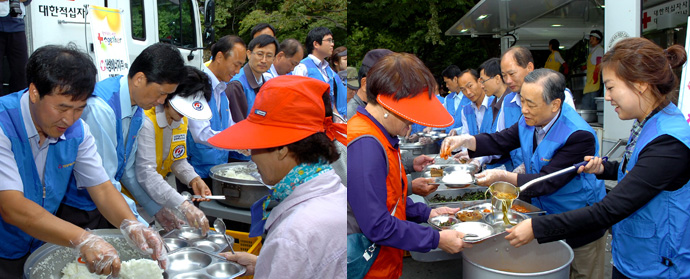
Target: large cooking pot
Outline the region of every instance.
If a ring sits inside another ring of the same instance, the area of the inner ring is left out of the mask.
[[[252,163],[246,162],[235,162],[215,166],[211,168],[210,173],[212,180],[212,193],[225,195],[226,200],[218,200],[219,202],[229,206],[247,209],[251,207],[254,202],[269,194],[269,189],[260,182],[254,179],[248,179],[232,178],[222,175],[223,172],[230,169],[237,170],[243,174],[247,174],[251,171],[255,171]],[[270,209],[279,203],[273,200],[269,205]]]
[[[432,142],[428,144],[421,144],[418,142],[414,142],[416,143],[400,143],[399,146],[401,150],[406,150],[410,152],[415,156],[425,154],[434,154],[439,153],[440,149],[440,144],[439,146],[436,142]]]
[[[474,245],[472,249],[463,250],[463,278],[486,278],[490,279],[497,278],[569,278],[570,265],[574,257],[572,249],[563,241],[559,241],[541,244],[533,241],[526,245],[516,248],[510,245],[508,241],[502,237],[495,237]]]

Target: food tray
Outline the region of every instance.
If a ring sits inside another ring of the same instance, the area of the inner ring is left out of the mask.
[[[485,211],[482,209],[491,208],[491,204],[487,202],[477,204],[460,209],[461,211],[478,210],[483,216],[481,220],[475,221],[462,222],[455,218],[453,219],[457,221],[457,224],[452,224],[449,229],[457,229],[465,233],[473,233],[478,235],[478,237],[467,237],[463,240],[468,243],[477,243],[501,234],[505,232],[506,227],[503,223],[502,218],[502,213],[500,212],[495,215]],[[518,223],[531,217],[525,214],[510,210],[509,215],[510,221],[513,223]],[[437,230],[445,229],[445,227],[439,227],[435,219],[439,216],[432,218],[427,222]],[[481,226],[481,230],[476,232],[469,231],[465,229],[468,229],[472,230],[472,228],[462,228],[465,226]],[[458,225],[464,223],[481,223],[482,225],[477,224],[465,225]],[[489,229],[488,233],[482,231]]]
[[[190,247],[194,247],[207,252],[216,254],[225,251],[230,251],[227,242],[222,237],[226,237],[230,243],[234,243],[234,240],[232,236],[223,235],[214,231],[209,231],[206,237],[203,238],[199,229],[184,226],[180,229],[176,229],[169,232],[162,237],[164,241],[172,251],[183,248]]]
[[[439,189],[423,198],[427,204],[433,208],[444,206],[459,208],[463,208],[480,203],[485,203],[490,202],[490,199],[486,199],[488,196],[483,195],[488,187],[472,186],[471,187],[461,188],[453,188]],[[440,201],[434,197],[438,197],[446,199],[446,201]],[[468,199],[473,196],[481,199]]]
[[[194,278],[217,279],[223,278],[224,279],[238,277],[246,272],[246,268],[234,262],[228,261],[224,258],[197,248],[191,247],[186,247],[175,250],[168,255],[169,266],[166,272],[167,278],[172,279]]]
[[[541,215],[546,213],[545,211],[531,204],[518,199],[513,200],[513,206],[522,206],[530,212],[519,212],[530,216],[528,217],[533,217]],[[490,201],[489,202],[476,204],[463,209],[468,210],[478,210],[485,213],[483,210],[488,209],[490,213],[492,209]]]

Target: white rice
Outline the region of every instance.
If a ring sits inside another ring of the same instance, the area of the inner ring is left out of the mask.
[[[219,171],[218,174],[224,177],[236,179],[247,180],[256,181],[257,179],[250,175],[245,172],[249,171],[245,168],[238,168],[237,170],[233,169],[227,169]]]
[[[135,259],[123,262],[120,272],[120,279],[135,279],[139,278],[156,279],[163,279],[163,270],[159,268],[157,263],[155,261],[148,259]],[[107,275],[98,275],[90,273],[86,265],[78,263],[76,260],[66,265],[62,270],[62,279],[103,279],[107,278]]]
[[[472,175],[468,173],[464,172],[453,172],[448,175],[443,177],[442,181],[445,183],[452,184],[468,184],[472,183]]]

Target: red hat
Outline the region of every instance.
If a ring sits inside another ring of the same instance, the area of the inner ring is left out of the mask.
[[[454,123],[454,119],[448,112],[440,101],[434,96],[429,96],[428,89],[411,98],[402,98],[398,100],[394,100],[394,94],[384,96],[379,94],[376,101],[385,108],[395,114],[409,121],[425,126],[439,128],[448,127]]]
[[[211,145],[225,149],[257,149],[278,147],[296,142],[318,132],[325,132],[331,139],[336,138],[343,141],[346,133],[346,124],[335,124],[331,121],[331,117],[325,117],[325,110],[322,95],[330,90],[328,84],[315,79],[301,76],[286,75],[272,78],[263,85],[258,93],[247,118],[226,129],[208,140]]]

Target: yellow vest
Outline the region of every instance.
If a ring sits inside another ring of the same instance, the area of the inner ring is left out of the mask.
[[[188,125],[187,117],[182,118],[183,121],[180,126],[172,130],[171,142],[168,154],[165,160],[163,160],[163,129],[159,127],[156,116],[155,106],[150,109],[145,111],[145,115],[152,121],[155,133],[156,151],[156,162],[157,166],[156,168],[158,173],[165,177],[171,172],[171,166],[174,161],[187,158],[186,149],[186,140]]]
[[[561,64],[555,60],[555,55],[556,51],[552,51],[548,58],[547,59],[544,68],[552,69],[553,70],[558,72],[560,70]]]
[[[588,56],[587,61],[586,83],[583,92],[585,93],[584,94],[596,92],[599,90],[600,86],[601,78],[598,78],[596,82],[594,82],[593,76],[596,66],[596,64],[591,63],[592,54],[596,51],[592,50]],[[595,47],[595,48],[600,47],[601,47],[601,43]],[[601,74],[601,72],[598,73]]]

